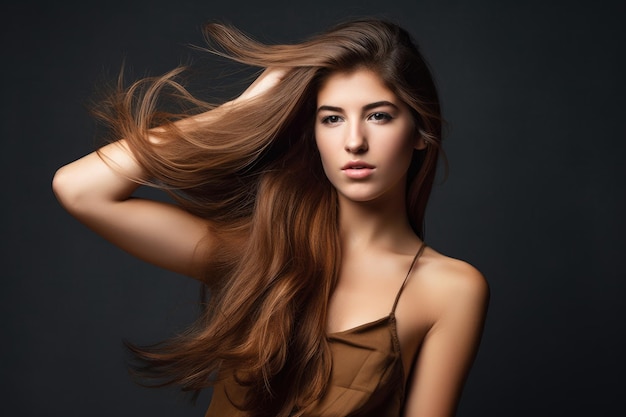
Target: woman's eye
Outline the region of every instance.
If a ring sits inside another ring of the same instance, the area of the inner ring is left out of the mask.
[[[385,122],[390,120],[393,118],[387,113],[381,112],[372,113],[369,117],[370,120],[377,122]]]
[[[334,115],[330,115],[323,118],[322,121],[323,124],[332,124],[339,123],[341,120],[342,119],[338,116]]]

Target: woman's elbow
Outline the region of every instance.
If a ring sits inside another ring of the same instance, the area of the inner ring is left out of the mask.
[[[58,201],[66,210],[72,214],[77,214],[81,209],[81,203],[84,199],[84,194],[81,188],[80,183],[74,172],[73,174],[67,166],[63,166],[56,171],[52,180],[52,189]]]

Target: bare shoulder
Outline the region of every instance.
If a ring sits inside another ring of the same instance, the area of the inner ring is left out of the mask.
[[[485,307],[488,302],[490,290],[487,281],[481,272],[470,264],[464,261],[446,256],[431,248],[427,248],[419,262],[419,267],[416,271],[415,276],[417,283],[415,290],[420,292],[422,296],[427,297],[431,305],[440,309],[447,309],[462,306],[466,309],[472,305],[476,308],[481,309]]]
[[[430,248],[424,253],[412,277],[411,295],[417,306],[412,310],[408,306],[406,311],[407,322],[406,328],[413,324],[413,334],[410,328],[398,336],[404,336],[405,346],[409,346],[406,351],[411,352],[410,348],[417,345],[411,365],[414,370],[405,407],[407,416],[422,415],[452,416],[466,376],[478,348],[486,316],[489,294],[489,288],[483,275],[474,267],[466,262],[445,256]]]

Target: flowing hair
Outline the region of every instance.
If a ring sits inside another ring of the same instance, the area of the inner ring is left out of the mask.
[[[138,81],[127,89],[119,88],[101,114],[113,127],[117,137],[125,137],[137,160],[149,174],[152,184],[169,191],[186,210],[209,220],[208,235],[217,242],[207,258],[203,279],[210,295],[198,320],[185,332],[149,348],[128,345],[139,361],[135,371],[156,386],[175,384],[195,393],[223,378],[233,378],[247,393],[238,407],[255,416],[298,416],[307,405],[324,395],[331,369],[331,355],[326,332],[328,302],[337,281],[341,255],[338,228],[338,204],[335,190],[324,175],[314,136],[316,94],[326,77],[335,72],[366,68],[377,73],[391,91],[410,107],[417,127],[416,132],[427,144],[425,150],[414,150],[407,182],[407,214],[415,233],[422,237],[424,213],[434,180],[441,140],[441,119],[437,91],[427,65],[406,31],[389,22],[371,19],[346,22],[298,44],[270,45],[257,42],[235,28],[213,22],[204,28],[211,52],[253,67],[282,67],[288,70],[279,84],[257,98],[220,109],[219,117],[208,117],[186,125],[184,118],[216,107],[192,96],[178,80],[182,68],[160,77]],[[159,111],[158,102],[167,91],[187,110],[177,113]]]

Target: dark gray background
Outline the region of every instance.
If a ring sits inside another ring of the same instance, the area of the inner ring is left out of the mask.
[[[2,332],[1,405],[3,416],[203,416],[208,400],[206,393],[194,409],[175,390],[150,390],[134,385],[126,373],[123,337],[139,343],[157,342],[193,319],[198,284],[139,262],[94,235],[59,208],[49,187],[53,172],[60,166],[92,150],[97,129],[84,107],[99,83],[116,75],[124,59],[133,75],[160,74],[195,55],[185,45],[203,43],[199,28],[207,19],[230,22],[266,41],[294,41],[347,17],[369,15],[389,17],[413,32],[434,69],[449,126],[445,144],[450,164],[449,178],[436,188],[427,216],[427,241],[438,250],[473,263],[488,277],[492,290],[492,299],[482,347],[464,392],[458,416],[581,416],[624,415],[625,292],[624,252],[625,172],[625,11],[624,2],[476,1],[313,1],[305,3],[178,0],[63,3],[24,2],[2,8],[2,149],[0,153],[3,185],[1,326]]]

